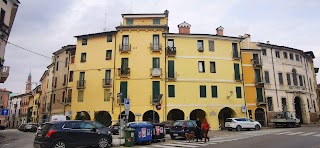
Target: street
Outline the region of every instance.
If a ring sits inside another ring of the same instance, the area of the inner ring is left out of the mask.
[[[233,131],[232,132],[226,131],[216,131],[216,136],[210,138],[210,140],[208,143],[198,142],[187,142],[183,139],[177,140],[171,140],[169,135],[166,136],[167,138],[166,142],[154,143],[150,145],[140,145],[134,147],[147,148],[172,148],[179,147],[194,148],[199,147],[208,148],[212,147],[219,148],[248,148],[252,147],[267,148],[271,147],[274,148],[320,148],[320,126],[309,126],[311,127],[291,128],[267,128],[257,131],[243,131],[239,132]],[[32,148],[33,139],[35,133],[27,132],[21,132],[15,129],[8,129],[0,131],[0,148]]]

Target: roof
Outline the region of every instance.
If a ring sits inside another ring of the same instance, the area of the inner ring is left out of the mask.
[[[249,49],[243,48],[245,49],[241,48],[240,50],[247,51],[261,51],[261,49]]]
[[[112,34],[112,35],[117,33],[117,31],[109,31],[105,32],[101,32],[89,34],[79,35],[73,37],[80,38],[93,36],[97,36],[106,35]]]
[[[120,25],[122,26],[117,26],[116,29],[118,30],[120,28],[162,28],[168,30],[169,30],[169,27],[166,25]]]
[[[4,89],[0,88],[0,92],[4,92],[13,93],[11,91]]]
[[[314,59],[315,57],[314,53],[311,51],[306,51],[308,52],[303,52],[308,55]]]
[[[224,36],[213,34],[197,34],[191,33],[193,34],[187,34],[173,33],[164,33],[162,34],[170,35],[185,36],[208,36],[222,38],[227,38],[239,40],[243,40],[245,38],[236,37],[228,36]]]
[[[52,67],[52,65],[53,67],[55,63],[51,63],[51,64],[47,66],[48,69]]]
[[[45,77],[48,73],[48,69],[47,71],[46,69],[42,76],[40,80],[41,83]]]
[[[140,13],[138,14],[121,14],[123,18],[139,18],[154,17],[166,17],[166,13]]]
[[[16,98],[25,96],[32,95],[32,93],[30,92],[28,93],[20,94],[13,96],[9,97],[12,98]]]
[[[69,50],[72,49],[76,48],[76,45],[67,45],[65,46],[64,46],[59,50],[53,53],[55,55],[57,55],[65,51],[67,51],[68,48]]]
[[[184,22],[178,25],[178,27],[189,28],[192,26],[188,23],[184,21]]]

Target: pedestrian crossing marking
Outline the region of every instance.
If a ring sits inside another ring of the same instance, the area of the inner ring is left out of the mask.
[[[302,134],[299,136],[306,136],[314,134],[316,134],[316,132],[311,132],[309,133]]]
[[[150,145],[150,147],[164,148],[178,148],[174,146],[173,146],[159,145]]]
[[[177,144],[181,144],[185,145],[186,144],[191,145],[202,146],[206,146],[209,144],[201,143],[194,143],[190,142],[192,143],[180,142],[173,142]]]
[[[295,133],[285,134],[288,135],[295,135],[300,134],[305,132],[293,132]]]
[[[312,135],[315,136],[320,137],[320,134],[316,134],[318,135]]]
[[[282,133],[277,133],[274,135],[279,135],[291,133],[293,132],[280,132]]]
[[[186,145],[176,144],[163,144],[166,146],[171,146],[178,147],[182,147],[195,148],[199,146],[190,145],[184,144]]]

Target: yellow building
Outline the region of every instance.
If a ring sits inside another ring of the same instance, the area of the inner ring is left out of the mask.
[[[84,116],[88,119],[94,120],[95,113],[103,112],[108,120],[118,120],[121,112],[124,114],[123,100],[126,98],[130,99],[130,106],[129,121],[140,120],[154,120],[160,122],[166,120],[191,119],[207,117],[213,128],[218,130],[219,124],[223,127],[225,118],[232,117],[246,117],[244,94],[242,82],[242,69],[240,57],[240,44],[241,38],[224,36],[222,27],[217,28],[217,34],[190,34],[190,24],[185,22],[179,25],[179,33],[169,33],[168,22],[169,11],[162,13],[140,14],[122,14],[123,23],[116,27],[116,31],[97,33],[77,36],[76,50],[74,63],[70,65],[69,73],[72,73],[73,81],[68,83],[69,90],[72,89],[72,119]],[[161,101],[162,109],[158,110],[154,107],[162,93]],[[117,96],[121,92],[121,99]]]
[[[247,42],[243,41],[245,42],[242,42],[241,50],[242,66],[243,67],[244,83],[246,104],[248,111],[248,115],[250,118],[260,122],[262,126],[266,126],[267,125],[266,118],[266,101],[264,95],[264,86],[265,80],[262,75],[262,68],[261,53],[261,49],[257,47],[252,46],[250,47],[243,45]],[[251,36],[249,34],[245,34],[245,38],[247,38]]]
[[[39,108],[40,104],[41,90],[41,85],[38,85],[37,87],[33,89],[31,93],[33,94],[29,96],[29,106],[28,110],[31,110],[29,111],[28,112],[27,121],[30,122],[35,123],[39,123]]]

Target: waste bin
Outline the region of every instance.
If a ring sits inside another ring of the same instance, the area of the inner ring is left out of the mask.
[[[136,143],[147,143],[145,142],[151,143],[152,139],[152,135],[153,125],[151,124],[140,123],[138,124],[130,124],[129,126],[130,128],[134,128],[135,130],[134,138]]]
[[[153,132],[152,136],[153,142],[161,141],[165,141],[165,132],[164,130],[165,124],[154,123],[153,126]]]
[[[125,132],[125,145],[126,147],[130,147],[134,146],[135,139],[134,136],[135,129],[131,128],[128,128],[124,130]]]

